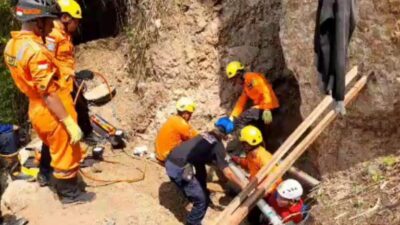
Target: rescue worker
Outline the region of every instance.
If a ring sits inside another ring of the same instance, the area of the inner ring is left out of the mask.
[[[249,125],[240,130],[239,139],[241,143],[242,147],[246,153],[246,157],[242,158],[237,156],[232,156],[232,161],[238,164],[249,172],[250,176],[250,180],[254,180],[259,170],[265,166],[269,164],[272,159],[272,155],[263,147],[263,139],[261,131],[257,127]],[[259,220],[261,213],[259,209],[255,208],[249,213],[248,218],[252,223],[256,224]],[[270,190],[265,194],[265,198],[269,198],[267,197],[276,190],[276,188],[282,180],[278,178],[278,180]]]
[[[70,203],[84,200],[86,196],[82,194],[82,190],[78,188],[77,176],[79,169],[79,162],[81,158],[81,152],[79,142],[82,137],[82,132],[76,121],[76,114],[71,96],[63,95],[60,81],[61,77],[59,71],[52,61],[52,54],[45,48],[45,38],[51,31],[53,27],[53,21],[58,12],[56,6],[52,0],[19,0],[16,9],[16,15],[18,20],[22,22],[21,30],[12,32],[12,37],[7,44],[4,51],[5,61],[11,73],[13,79],[16,85],[29,99],[29,117],[33,127],[40,138],[44,143],[50,147],[50,152],[52,160],[54,188],[63,203]]]
[[[226,153],[222,140],[226,138],[227,134],[231,133],[234,129],[226,129],[226,120],[230,121],[227,117],[219,120],[215,124],[216,128],[211,131],[202,133],[174,148],[167,158],[165,165],[166,171],[170,178],[193,204],[193,207],[186,219],[186,225],[200,225],[210,203],[209,194],[206,185],[207,172],[206,171],[206,164],[213,164],[222,171],[226,178],[236,184],[241,188],[245,186],[229,167],[228,163],[225,159]]]
[[[193,113],[196,109],[196,105],[192,99],[186,97],[182,97],[177,101],[176,105],[177,115],[171,116],[161,128],[156,138],[155,148],[156,150],[156,157],[160,162],[164,162],[173,148],[174,148],[180,144],[184,141],[188,140],[196,136],[198,133],[189,123]]]
[[[280,184],[277,189],[268,199],[268,204],[275,209],[276,213],[281,217],[284,223],[293,222],[297,224],[301,222],[304,218],[304,211],[305,206],[301,197],[303,193],[303,189],[301,184],[297,180],[291,179],[287,179]]]
[[[251,125],[247,125],[249,126],[244,127],[240,132],[239,140],[243,148],[246,153],[246,158],[242,158],[237,156],[232,156],[232,160],[248,171],[250,175],[250,180],[255,179],[256,176],[259,170],[268,164],[272,160],[272,156],[263,146],[263,139],[261,131],[256,127]],[[276,185],[269,191],[271,192],[275,189],[277,185]],[[279,179],[277,183],[282,182]]]
[[[249,72],[245,72],[245,68],[243,64],[238,61],[233,61],[228,64],[226,68],[226,73],[229,79],[234,80],[235,82],[243,85],[243,90],[230,116],[231,121],[235,121],[236,126],[239,130],[249,124],[253,124],[261,120],[266,124],[270,124],[273,120],[271,111],[279,107],[279,102],[271,85],[262,73]],[[248,99],[252,99],[253,105],[250,109],[244,110]]]
[[[59,70],[61,79],[59,81],[62,94],[67,96],[72,94],[72,98],[75,99],[76,93],[78,88],[74,85],[75,69],[74,46],[72,42],[72,35],[77,30],[80,20],[82,17],[82,11],[80,5],[74,0],[58,0],[57,3],[60,11],[59,18],[54,20],[54,27],[51,33],[46,38],[46,46],[53,56],[53,62]],[[82,130],[85,138],[91,135],[93,130],[90,122],[88,105],[81,92],[75,106],[78,116],[78,124]],[[50,165],[51,163],[51,159],[48,146],[47,147],[44,143],[41,150],[40,164],[39,165],[40,171],[37,179],[40,186],[47,186],[50,180],[52,169]]]

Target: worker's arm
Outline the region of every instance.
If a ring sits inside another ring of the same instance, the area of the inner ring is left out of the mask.
[[[64,119],[68,116],[68,114],[63,104],[60,99],[56,93],[51,93],[44,96],[43,99],[47,106],[50,110],[57,118],[60,121]]]
[[[181,136],[183,140],[188,140],[198,135],[198,132],[187,122],[182,119],[178,125],[178,129]]]
[[[40,52],[37,52],[28,63],[33,82],[38,94],[42,97],[45,103],[53,114],[57,117],[58,120],[64,120],[68,115],[63,104],[55,92],[58,88],[57,84],[55,83],[53,78],[56,72],[56,69],[51,61],[48,56]]]
[[[232,168],[226,167],[223,169],[223,173],[226,178],[230,181],[234,183],[240,187],[242,189],[244,189],[246,185],[235,175],[231,169]]]
[[[67,112],[61,100],[58,96],[56,92],[59,88],[52,77],[56,74],[56,69],[48,56],[42,52],[38,52],[32,56],[28,63],[30,73],[32,77],[32,81],[38,95],[41,96],[46,105],[51,112],[64,124],[67,131],[70,137],[72,145],[78,142],[82,137],[82,132],[76,122]]]
[[[248,168],[248,160],[245,158],[244,158],[237,156],[232,156],[232,160],[237,164],[241,166],[243,168],[247,170]]]
[[[258,81],[257,79],[257,83],[255,88],[258,88],[262,94],[262,100],[258,106],[257,107],[257,108],[265,110],[265,109],[269,109],[270,104],[271,106],[272,100],[272,95],[271,91],[273,91],[269,88],[268,88],[267,84],[261,81]],[[267,81],[266,81],[264,82],[269,82]]]
[[[247,100],[248,99],[247,95],[244,90],[236,103],[234,108],[230,116],[231,119],[239,117],[240,115],[243,111],[245,106],[246,106]]]

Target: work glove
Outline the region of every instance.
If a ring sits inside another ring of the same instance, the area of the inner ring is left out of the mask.
[[[94,75],[92,71],[88,70],[84,70],[77,72],[75,75],[76,79],[81,80],[92,80],[94,77]]]
[[[272,121],[273,120],[271,111],[269,110],[264,110],[262,115],[262,119],[265,124],[270,124]]]
[[[80,128],[76,122],[75,122],[71,116],[67,116],[66,118],[62,120],[62,122],[65,126],[69,135],[71,140],[70,142],[71,144],[75,144],[79,142],[82,139],[83,135],[83,134]]]
[[[238,156],[232,156],[231,158],[234,163],[239,164],[240,164],[240,157]]]

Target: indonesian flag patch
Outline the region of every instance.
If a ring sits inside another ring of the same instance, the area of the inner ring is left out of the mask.
[[[16,8],[16,15],[19,16],[23,16],[24,15],[23,10],[22,8]]]
[[[49,63],[46,61],[42,61],[38,63],[38,69],[41,70],[47,70],[49,67]]]

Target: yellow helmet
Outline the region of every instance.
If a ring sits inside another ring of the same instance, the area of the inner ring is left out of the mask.
[[[74,0],[58,0],[57,2],[60,8],[60,11],[63,13],[67,13],[72,17],[76,19],[82,19],[82,11],[80,5]]]
[[[248,125],[241,130],[239,139],[241,142],[245,142],[252,146],[255,146],[260,144],[263,140],[262,134],[260,130],[256,127],[251,125]]]
[[[186,111],[192,113],[195,111],[196,107],[196,106],[195,102],[191,99],[186,97],[182,97],[177,101],[176,108],[178,111],[182,112]]]
[[[238,71],[243,70],[244,70],[244,66],[241,62],[237,61],[233,61],[229,63],[226,68],[226,73],[229,79],[232,78],[236,76]]]

